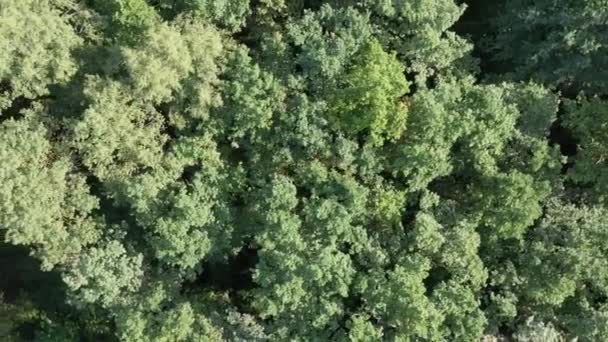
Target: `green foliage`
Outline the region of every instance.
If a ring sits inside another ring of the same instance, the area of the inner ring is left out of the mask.
[[[191,7],[197,14],[221,27],[224,27],[231,32],[238,31],[245,23],[246,18],[250,13],[250,0],[227,0],[223,1],[201,0],[187,0],[187,1]]]
[[[148,31],[143,42],[135,48],[128,48],[123,51],[126,67],[133,87],[134,95],[142,99],[158,103],[171,99],[172,93],[180,87],[180,81],[186,77],[192,68],[192,62],[188,48],[178,31],[171,27],[162,24]]]
[[[608,10],[602,1],[557,1],[547,0],[531,2],[518,0],[505,2],[504,7],[497,11],[499,15],[489,21],[494,28],[494,36],[488,46],[495,51],[495,59],[513,66],[513,76],[521,80],[530,79],[559,87],[569,92],[584,90],[593,93],[606,94],[605,74],[607,42],[603,25],[608,14]]]
[[[400,97],[405,95],[408,90],[408,84],[404,76],[404,68],[393,55],[388,54],[382,50],[382,46],[377,41],[373,41],[361,49],[360,54],[354,57],[356,61],[341,81],[335,94],[330,98],[329,108],[334,124],[339,128],[350,134],[354,134],[364,130],[369,130],[370,138],[372,142],[381,144],[384,139],[394,140],[399,138],[405,129],[407,117],[407,109],[405,104],[400,101]]]
[[[516,172],[482,179],[481,189],[473,196],[473,200],[482,208],[476,209],[483,213],[482,223],[493,230],[492,234],[504,238],[520,238],[525,231],[535,220],[541,216],[542,210],[540,203],[549,195],[549,188],[547,183],[536,184],[531,176]]]
[[[348,336],[351,341],[366,342],[381,341],[383,336],[382,329],[377,329],[369,322],[367,317],[357,316],[353,316],[352,320],[349,323],[349,334]]]
[[[430,266],[429,260],[415,254],[401,261],[395,269],[382,276],[373,277],[365,286],[370,288],[365,291],[364,301],[369,303],[370,310],[389,327],[395,328],[395,338],[406,340],[421,338],[432,340],[438,338],[437,331],[443,317],[437,309],[425,295],[423,280],[427,277]]]
[[[58,341],[73,340],[78,338],[79,333],[77,328],[73,322],[63,322],[54,320],[55,317],[48,317],[44,311],[37,308],[35,304],[24,298],[20,298],[13,304],[4,303],[0,296],[0,336],[4,341],[11,342],[22,341],[31,337],[38,341]]]
[[[303,74],[312,85],[314,90],[321,91],[332,88],[335,84],[336,78],[344,72],[348,66],[351,59],[371,38],[371,28],[367,16],[351,8],[341,9],[335,9],[328,5],[323,5],[319,11],[309,11],[298,21],[286,25],[287,36],[298,51],[295,61],[301,68]]]
[[[7,294],[0,304],[0,340],[52,341],[474,341],[505,338],[523,341],[608,340],[608,210],[606,206],[608,129],[601,69],[603,7],[597,2],[498,2],[438,0],[296,0],[200,0],[20,1],[0,0],[0,242],[0,292]]]
[[[555,329],[551,323],[546,324],[542,322],[536,321],[533,317],[528,320],[524,326],[519,330],[515,336],[515,340],[523,342],[534,342],[538,341],[557,342],[566,341],[560,333]]]
[[[7,120],[0,125],[0,154],[1,167],[0,181],[3,185],[0,194],[0,227],[6,240],[14,244],[31,246],[42,262],[42,268],[48,269],[80,253],[82,247],[95,241],[99,234],[97,224],[90,214],[98,205],[98,200],[89,194],[82,175],[72,172],[69,158],[57,156],[46,136],[46,129],[32,118],[27,118],[19,121]],[[33,112],[27,116],[34,116]]]
[[[185,14],[194,16],[210,22],[221,28],[225,29],[231,32],[239,31],[245,23],[248,15],[250,14],[250,0],[155,0],[148,1],[153,4],[167,17],[171,18],[181,14]]]
[[[284,96],[281,86],[270,73],[266,72],[252,62],[245,49],[238,49],[230,55],[226,65],[224,88],[225,93],[224,106],[219,112],[225,119],[226,129],[233,140],[247,135],[255,137],[258,130],[266,130],[271,127],[273,116],[281,109]]]
[[[119,241],[111,241],[100,248],[93,247],[83,252],[73,264],[71,269],[64,274],[64,281],[70,290],[74,292],[77,301],[84,303],[98,303],[105,307],[115,305],[126,298],[125,292],[136,291],[140,285],[142,275],[142,255],[129,256]]]
[[[145,0],[92,0],[93,7],[101,14],[107,17],[106,30],[108,36],[111,36],[115,40],[122,43],[133,44],[142,41],[142,35],[148,30],[155,26],[159,21],[158,16],[154,9],[147,4]]]
[[[263,216],[264,230],[256,235],[256,239],[259,246],[259,261],[253,279],[261,286],[253,305],[260,311],[261,317],[275,317],[277,328],[277,336],[284,338],[306,334],[320,338],[327,335],[321,332],[341,311],[338,300],[347,296],[348,288],[353,272],[349,257],[331,245],[327,246],[320,244],[313,250],[307,250],[305,236],[301,233],[303,221],[291,212],[297,204],[294,184],[284,177],[276,177],[268,187],[268,194],[258,210]],[[316,209],[316,219],[329,219],[324,207]],[[294,315],[300,315],[304,319],[300,324],[290,325],[288,319]],[[319,242],[336,237],[320,235]],[[334,230],[329,230],[328,234],[335,234]]]
[[[529,244],[529,250],[521,261],[527,260],[526,264],[529,282],[526,288],[526,294],[538,302],[556,305],[564,301],[567,297],[574,296],[577,288],[584,285],[586,278],[594,288],[600,291],[608,290],[605,276],[604,261],[598,258],[601,254],[604,243],[603,236],[606,223],[605,214],[601,209],[578,208],[551,203],[547,216],[532,232]],[[543,259],[543,266],[538,262]]]
[[[21,96],[30,99],[34,99],[49,94],[48,86],[55,84],[67,83],[76,71],[77,64],[72,55],[75,49],[79,47],[82,42],[68,22],[67,17],[50,3],[31,0],[18,1],[8,0],[1,0],[0,5],[0,50],[3,51],[0,58],[0,110],[8,108],[13,100]]]
[[[429,77],[457,74],[462,75],[473,68],[472,63],[467,56],[467,52],[472,48],[464,39],[449,30],[464,12],[466,5],[459,5],[452,0],[419,0],[411,1],[389,0],[365,0],[363,1],[350,1],[370,11],[373,23],[378,27],[378,34],[384,42],[388,44],[408,66],[408,71],[414,72],[418,74],[416,81],[418,86],[424,87],[424,80]]]
[[[505,84],[504,86],[508,96],[517,106],[521,114],[518,120],[518,127],[521,132],[530,136],[541,139],[545,138],[549,133],[549,128],[557,118],[558,106],[560,102],[559,97],[540,85],[532,83],[527,84]]]
[[[183,128],[188,124],[177,116],[186,114],[195,119],[207,119],[210,109],[221,104],[221,97],[217,89],[221,85],[218,78],[224,52],[224,44],[219,33],[214,27],[198,21],[185,18],[179,20],[176,24],[187,47],[192,61],[192,68],[188,76],[181,84],[180,91],[173,95],[176,102],[175,114],[171,119],[171,124],[179,128]]]
[[[74,127],[74,146],[82,157],[83,164],[94,172],[96,176],[103,180],[107,178],[122,177],[132,174],[139,167],[153,166],[159,162],[162,146],[166,138],[162,132],[163,120],[159,113],[150,108],[148,112],[145,107],[130,105],[133,99],[127,88],[116,82],[106,81],[92,77],[86,86],[85,93],[92,103],[84,112],[81,119]]]
[[[577,153],[574,157],[574,165],[570,171],[570,179],[590,189],[588,191],[594,199],[600,202],[605,203],[607,199],[605,198],[608,187],[608,173],[607,169],[608,161],[606,154],[606,149],[608,145],[608,136],[606,132],[608,128],[608,106],[604,101],[597,98],[592,98],[586,99],[584,98],[578,101],[571,101],[567,102],[567,112],[564,119],[564,125],[572,130],[578,140],[578,149]]]

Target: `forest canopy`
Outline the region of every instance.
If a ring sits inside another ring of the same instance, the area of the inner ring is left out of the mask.
[[[0,341],[464,341],[608,341],[608,6],[603,0],[463,0],[0,0]]]

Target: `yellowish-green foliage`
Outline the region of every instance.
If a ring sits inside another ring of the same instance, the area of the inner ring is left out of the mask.
[[[49,94],[48,86],[55,84],[66,83],[77,70],[77,63],[72,54],[82,43],[75,30],[67,21],[67,16],[63,14],[48,1],[24,0],[25,1],[1,0],[0,5],[0,59],[0,109],[7,108],[14,99],[20,96],[30,99]]]
[[[171,123],[182,129],[186,123],[177,116],[187,114],[196,119],[208,119],[210,108],[221,105],[221,95],[216,89],[222,85],[218,77],[224,57],[224,43],[218,30],[212,26],[197,20],[185,18],[180,18],[176,26],[179,30],[190,55],[192,66],[189,76],[181,82],[180,91],[173,95],[178,106],[175,110],[176,114],[172,118],[176,121]]]
[[[144,41],[135,48],[128,48],[124,49],[125,66],[129,74],[135,96],[143,100],[158,103],[172,99],[172,93],[180,89],[180,82],[192,71],[192,60],[186,43],[176,29],[165,24],[160,24],[146,32]]]
[[[118,177],[127,177],[141,167],[152,167],[159,163],[163,145],[167,138],[162,132],[163,124],[163,118],[154,108],[141,103],[137,105],[139,99],[134,98],[128,87],[116,82],[102,80],[95,78],[90,78],[84,91],[91,104],[84,112],[81,119],[74,127],[74,145],[82,156],[82,163],[95,172],[96,176],[103,180]]]
[[[402,135],[405,129],[408,109],[402,98],[408,91],[408,83],[405,78],[403,65],[397,60],[394,54],[386,53],[379,42],[374,40],[363,47],[359,53],[354,57],[354,62],[338,84],[335,92],[328,101],[330,116],[333,125],[349,134],[357,134],[364,130],[369,132],[371,142],[375,144],[381,144],[385,139],[394,141]]]
[[[21,121],[7,120],[0,125],[0,159],[2,163],[0,198],[0,227],[6,230],[4,234],[6,240],[18,245],[29,245],[34,247],[33,251],[41,259],[43,269],[49,269],[58,263],[66,262],[79,254],[83,246],[95,242],[99,233],[95,222],[88,214],[97,207],[98,200],[89,194],[83,176],[73,172],[69,159],[57,155],[47,137],[47,130],[32,117],[37,113],[31,112]]]
[[[104,307],[109,307],[122,304],[128,304],[126,292],[134,292],[140,288],[143,274],[142,267],[143,255],[129,255],[119,241],[111,241],[99,247],[93,247],[80,254],[63,276],[64,282],[72,292],[78,305],[97,303]]]

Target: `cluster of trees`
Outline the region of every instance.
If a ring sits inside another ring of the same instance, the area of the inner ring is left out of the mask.
[[[0,0],[0,339],[4,341],[473,341],[508,338],[518,341],[608,341],[608,7],[603,0],[473,1],[429,0]]]

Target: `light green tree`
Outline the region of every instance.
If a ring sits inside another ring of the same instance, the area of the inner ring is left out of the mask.
[[[405,129],[408,109],[405,103],[401,99],[408,91],[408,83],[405,79],[404,68],[394,56],[383,51],[382,47],[378,41],[371,41],[354,57],[355,61],[346,74],[340,81],[335,92],[328,100],[329,104],[330,119],[337,128],[349,134],[354,134],[369,130],[369,139],[376,144],[382,144],[383,140],[397,140],[402,134]]]
[[[2,0],[0,4],[0,48],[3,52],[0,57],[0,111],[8,108],[15,99],[22,96],[27,99],[35,99],[39,97],[49,95],[49,86],[56,84],[63,84],[69,81],[77,69],[77,62],[73,57],[73,53],[82,43],[74,29],[68,22],[67,16],[62,14],[52,3],[29,0],[22,1]]]

